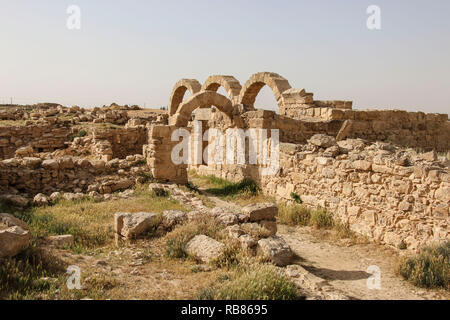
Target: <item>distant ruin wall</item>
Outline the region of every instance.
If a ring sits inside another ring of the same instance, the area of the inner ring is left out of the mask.
[[[56,159],[45,160],[33,157],[26,157],[22,159],[14,158],[0,161],[0,189],[1,193],[13,193],[17,192],[33,196],[38,193],[43,193],[49,195],[53,192],[78,192],[85,193],[93,191],[101,193],[109,193],[130,187],[136,182],[132,178],[138,178],[142,172],[147,172],[148,168],[142,164],[143,155],[134,155],[122,160],[116,159],[110,161],[94,160],[88,160],[84,158],[64,157]]]
[[[127,156],[137,154],[142,154],[143,150],[143,146],[147,143],[147,129],[143,126],[137,126],[139,127],[116,128],[102,128],[94,130],[93,136],[94,140],[94,149],[93,153],[97,159],[100,159],[108,161],[115,158],[121,159],[125,159]]]
[[[31,126],[12,126],[0,127],[0,159],[6,159],[14,157],[15,151],[19,148],[30,145],[33,148],[35,152],[51,152],[57,149],[61,149],[65,148],[65,142],[69,142],[71,137],[72,132],[71,128],[62,126],[48,125],[35,125]]]

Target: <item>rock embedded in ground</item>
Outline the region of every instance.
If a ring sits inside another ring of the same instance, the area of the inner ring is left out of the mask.
[[[40,193],[36,195],[35,196],[33,199],[33,203],[36,205],[41,206],[48,205],[49,201],[49,198],[45,195],[41,193]]]
[[[314,134],[308,141],[309,143],[323,148],[328,148],[336,144],[335,138],[324,134]]]
[[[186,253],[194,257],[202,263],[208,263],[217,258],[218,258],[223,251],[224,245],[221,243],[205,235],[198,235],[191,239],[188,243],[186,247]]]
[[[269,235],[275,235],[277,232],[277,225],[276,221],[263,220],[258,223],[269,232]]]
[[[245,235],[241,235],[238,239],[240,244],[243,249],[253,252],[256,248],[258,244],[257,240],[250,236],[251,235],[243,234]]]
[[[46,239],[49,241],[54,245],[61,247],[67,245],[71,246],[74,242],[74,238],[73,235],[57,235],[55,236],[50,236]]]
[[[22,196],[9,194],[2,194],[4,195],[0,195],[0,200],[2,200],[14,206],[20,207],[24,207],[28,205],[29,201],[28,199]]]
[[[162,184],[156,183],[151,183],[149,186],[149,191],[154,193],[155,195],[160,197],[169,195],[167,191]]]
[[[188,218],[186,213],[182,211],[178,210],[167,210],[162,213],[162,224],[164,228],[169,229],[170,229],[176,226],[176,225],[184,223]]]
[[[265,238],[258,241],[258,248],[265,257],[269,259],[274,264],[278,266],[283,266],[288,265],[291,261],[293,257],[293,253],[290,247],[283,238],[276,236],[270,236],[272,237]]]
[[[114,228],[116,233],[127,239],[131,239],[136,237],[147,231],[151,227],[155,226],[158,221],[158,215],[154,213],[141,212],[137,213],[116,213],[114,217]]]
[[[264,220],[271,221],[275,220],[275,218],[278,213],[278,209],[276,205],[272,203],[259,203],[255,204],[252,204],[247,206],[242,209],[242,213],[246,215],[247,216],[249,221],[254,222],[258,222]]]
[[[56,201],[62,198],[62,194],[59,192],[54,192],[50,195],[50,199],[53,201]]]
[[[0,213],[0,226],[7,227],[9,227],[18,226],[25,230],[29,230],[29,226],[26,223],[10,214],[6,213]]]
[[[31,237],[28,226],[26,223],[16,218],[9,214],[2,213],[0,216],[0,258],[6,257],[10,257],[14,256],[27,248],[28,248]]]

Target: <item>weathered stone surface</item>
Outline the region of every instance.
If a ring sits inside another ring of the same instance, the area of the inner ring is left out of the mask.
[[[26,223],[10,214],[6,213],[0,213],[0,226],[7,227],[9,227],[18,226],[25,230],[29,230],[29,226]]]
[[[253,251],[255,250],[258,244],[257,240],[250,236],[250,235],[245,234],[241,236],[238,239],[242,248],[246,250]]]
[[[116,213],[114,219],[114,224],[115,232],[123,237],[127,239],[131,239],[136,237],[147,231],[151,227],[155,225],[158,220],[158,215],[153,213],[140,212],[138,213]]]
[[[179,224],[181,224],[188,220],[187,215],[185,212],[177,210],[167,210],[162,213],[162,224],[166,229],[170,229]]]
[[[205,235],[196,235],[193,239],[189,241],[186,248],[186,252],[197,259],[202,263],[209,263],[214,259],[218,258],[223,251],[224,245],[221,243]]]
[[[224,208],[217,207],[211,210],[211,215],[213,215],[218,222],[224,225],[228,226],[233,225],[239,223],[239,215],[235,213],[231,212]]]
[[[39,193],[33,198],[33,202],[34,204],[39,206],[48,205],[49,201],[49,198],[45,195],[41,193]]]
[[[24,207],[28,205],[29,201],[28,199],[24,197],[19,195],[3,194],[4,195],[0,195],[0,200],[2,200],[14,206],[20,207]]]
[[[336,144],[335,138],[324,134],[318,134],[314,135],[307,141],[312,144],[323,148],[327,148],[331,147]]]
[[[10,257],[14,256],[27,248],[28,248],[31,235],[29,231],[25,230],[18,226],[11,227],[2,229],[0,225],[0,258],[6,257]]]
[[[29,230],[28,225],[24,222],[7,213],[0,213],[0,258],[6,257],[10,257],[14,256],[22,251],[27,248],[28,248],[31,237]]]
[[[161,197],[166,196],[168,195],[168,191],[166,190],[162,184],[156,183],[151,183],[149,186],[149,191],[154,193],[156,195]]]
[[[266,258],[270,259],[272,263],[278,266],[283,266],[288,265],[291,261],[293,256],[293,252],[289,246],[283,238],[275,236],[271,236],[271,237],[259,240],[258,243],[258,248]]]
[[[57,235],[53,236],[50,236],[46,239],[54,245],[61,247],[66,245],[69,246],[73,244],[74,243],[74,239],[73,235]]]
[[[278,213],[278,208],[275,204],[269,203],[259,203],[255,204],[252,204],[247,206],[242,209],[242,213],[249,217],[249,221],[253,222],[257,222],[263,220],[274,220],[276,216]]]

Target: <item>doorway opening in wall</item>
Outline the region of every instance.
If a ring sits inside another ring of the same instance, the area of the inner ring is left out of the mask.
[[[275,111],[278,115],[279,111],[278,104],[275,98],[274,94],[272,90],[269,86],[268,87],[267,85],[262,88],[256,98],[254,106],[257,109],[261,109]]]

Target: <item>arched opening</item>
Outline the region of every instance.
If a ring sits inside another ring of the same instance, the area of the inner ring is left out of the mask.
[[[264,86],[260,91],[255,100],[254,107],[256,109],[261,109],[274,111],[279,114],[279,108],[278,103],[270,87],[266,86]]]
[[[227,96],[234,104],[238,98],[241,91],[242,87],[238,80],[232,76],[222,75],[213,75],[208,78],[203,85],[201,91],[210,91],[219,92],[217,91],[223,88],[225,90],[221,90],[224,94],[222,95]]]
[[[170,124],[179,127],[186,127],[191,117],[193,111],[198,108],[209,108],[212,106],[216,107],[219,111],[223,112],[231,121],[233,108],[231,100],[224,96],[216,92],[212,91],[202,91],[192,96],[181,104],[174,115],[170,119]]]
[[[187,94],[193,95],[201,90],[201,84],[197,80],[193,79],[182,79],[176,83],[172,91],[172,92],[169,104],[169,116],[173,116],[177,111],[179,106],[182,102],[184,98]]]
[[[287,90],[292,88],[286,79],[279,75],[275,73],[267,72],[262,72],[252,75],[250,78],[245,84],[242,89],[238,100],[240,104],[242,104],[246,107],[250,109],[255,108],[255,104],[256,98],[260,92],[262,88],[266,86],[270,87],[277,102],[278,108],[282,107],[282,93]]]

